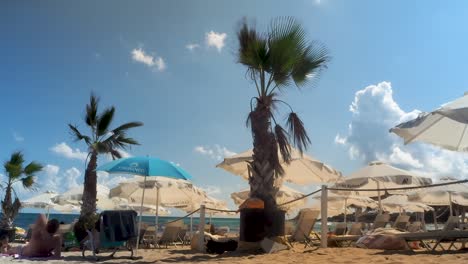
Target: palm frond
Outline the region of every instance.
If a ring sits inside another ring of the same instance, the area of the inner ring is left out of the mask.
[[[13,153],[12,152],[9,163],[13,165],[16,165],[21,167],[24,162],[24,157],[22,153],[23,152],[17,151]]]
[[[288,140],[288,136],[286,131],[279,125],[277,124],[274,129],[277,143],[282,157],[284,161],[288,164],[290,163],[291,159],[291,148]]]
[[[91,94],[89,104],[86,105],[86,112],[85,121],[87,125],[91,127],[95,127],[97,121],[97,117],[98,107],[99,98],[97,97],[93,94]]]
[[[79,130],[78,130],[76,126],[69,124],[68,124],[71,131],[72,136],[73,136],[75,141],[85,140],[86,144],[91,145],[92,143],[91,138],[85,135],[81,134]]]
[[[16,165],[9,162],[5,162],[4,164],[5,172],[7,173],[7,177],[8,177],[13,180],[17,178],[21,175],[23,170],[21,165]]]
[[[112,131],[114,134],[118,134],[127,130],[131,128],[139,127],[144,125],[144,123],[140,122],[128,122],[112,130]]]
[[[27,175],[34,175],[36,173],[40,172],[43,168],[44,167],[40,164],[35,162],[30,162],[24,169],[24,173]]]
[[[289,115],[287,122],[289,133],[291,137],[292,135],[294,145],[296,146],[301,153],[302,154],[304,150],[306,150],[308,146],[311,142],[309,137],[308,136],[303,123],[297,115],[296,113],[292,112]]]
[[[21,179],[22,184],[25,189],[29,189],[33,188],[35,181],[35,180],[34,176],[30,175],[28,176],[27,176]]]
[[[116,142],[124,148],[128,147],[128,145],[140,145],[135,139],[123,136],[121,136],[116,139]]]
[[[112,122],[115,111],[115,109],[114,107],[110,107],[110,108],[105,109],[103,113],[97,117],[97,136],[101,136],[107,133],[108,131],[109,126],[111,123]]]
[[[316,44],[312,44],[303,51],[301,58],[295,66],[292,72],[291,76],[297,86],[299,87],[305,84],[310,81],[317,80],[322,70],[326,68],[330,58],[326,49],[323,45],[315,43]]]
[[[122,156],[120,152],[118,150],[112,149],[110,153],[112,157],[113,160],[117,159],[122,158]]]
[[[239,63],[246,65],[250,69],[254,69],[258,70],[262,68],[268,56],[267,42],[265,38],[258,33],[253,25],[249,26],[244,18],[241,27],[237,34],[237,37],[239,42],[238,59]]]

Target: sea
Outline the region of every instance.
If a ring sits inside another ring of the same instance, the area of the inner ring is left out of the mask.
[[[239,233],[240,219],[238,218],[233,218],[209,217],[209,216],[205,218],[205,222],[213,224],[216,227],[229,227],[229,232],[235,233]],[[20,213],[14,221],[14,225],[22,228],[26,230],[28,229],[29,225],[34,223],[39,215],[39,213]],[[67,223],[71,223],[80,216],[76,214],[58,214],[52,213],[49,215],[49,219],[56,219],[60,222]],[[168,222],[175,220],[180,219],[180,217],[174,216],[161,216],[158,218],[159,226],[164,226]],[[155,216],[142,216],[142,222],[155,223]],[[199,217],[193,217],[192,222],[193,230],[197,230],[197,228],[199,221]],[[189,227],[191,221],[190,217],[186,217],[188,218],[183,218],[184,223]],[[314,226],[314,230],[318,232],[321,228],[319,220]],[[329,228],[333,228],[336,223],[329,223]]]
[[[229,227],[230,232],[238,232],[239,230],[240,221],[239,218],[232,218],[206,217],[204,222],[213,224],[217,227]],[[20,213],[14,221],[14,225],[22,228],[27,230],[29,225],[34,223],[39,215],[39,213]],[[56,219],[60,222],[71,223],[80,216],[76,214],[56,214],[52,213],[49,215],[49,219]],[[164,226],[165,223],[181,218],[174,216],[159,216],[158,221],[160,226]],[[142,222],[155,223],[155,216],[142,216]],[[192,222],[193,228],[197,227],[199,222],[199,217],[193,217]],[[190,226],[191,220],[189,216],[188,218],[183,218],[184,223]]]

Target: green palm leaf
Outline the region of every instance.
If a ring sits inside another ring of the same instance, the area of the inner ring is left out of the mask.
[[[92,94],[90,97],[90,101],[89,104],[86,105],[86,112],[85,121],[87,125],[93,127],[96,125],[97,119],[98,104],[99,100],[96,96]]]
[[[34,186],[35,180],[34,176],[30,175],[31,176],[27,176],[21,179],[22,184],[25,189],[32,189]]]
[[[44,167],[40,164],[35,162],[30,162],[24,169],[24,173],[27,175],[34,175],[36,173],[40,172],[43,168]]]
[[[292,136],[294,145],[298,148],[301,153],[305,150],[306,150],[308,146],[311,142],[309,136],[308,138],[307,132],[302,121],[297,115],[296,113],[292,112],[289,115],[287,122],[289,133]]]
[[[97,122],[97,136],[102,136],[104,135],[108,132],[108,128],[111,123],[112,122],[115,111],[115,107],[111,107],[107,109],[98,117]]]
[[[74,136],[76,142],[77,141],[84,140],[88,146],[92,144],[91,138],[85,135],[81,134],[79,130],[78,130],[76,126],[70,124],[68,125],[70,129],[73,136]]]

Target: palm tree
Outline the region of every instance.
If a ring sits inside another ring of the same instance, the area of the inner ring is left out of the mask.
[[[13,226],[13,222],[19,212],[21,205],[21,203],[17,196],[14,187],[15,184],[20,182],[25,189],[33,189],[35,182],[35,174],[41,171],[43,167],[41,164],[35,162],[31,162],[24,167],[24,155],[19,151],[12,154],[9,160],[4,163],[4,167],[6,175],[6,179],[3,183],[2,186],[5,192],[5,196],[2,202],[2,210],[3,214],[0,223],[0,228],[5,229],[11,229]],[[14,193],[14,201],[12,196]]]
[[[96,213],[96,194],[97,176],[96,171],[98,154],[110,154],[113,159],[122,157],[118,149],[126,149],[131,145],[140,145],[137,141],[127,136],[127,131],[132,128],[142,126],[142,122],[131,122],[123,124],[112,130],[109,129],[113,119],[115,111],[113,106],[106,109],[98,115],[98,108],[99,98],[91,94],[90,101],[86,106],[86,111],[85,122],[92,132],[90,136],[85,135],[80,132],[76,126],[69,124],[69,128],[76,141],[84,141],[88,147],[88,162],[85,173],[84,182],[84,186],[81,210],[81,217],[89,218]]]
[[[294,83],[298,88],[317,78],[321,71],[326,67],[329,57],[328,53],[324,47],[316,43],[307,41],[305,37],[305,30],[293,18],[287,17],[273,19],[266,34],[260,33],[244,20],[237,34],[239,44],[238,55],[238,62],[247,67],[247,72],[246,76],[252,80],[256,88],[257,96],[253,97],[250,104],[251,110],[248,116],[247,123],[250,127],[253,138],[253,160],[249,165],[250,175],[249,180],[251,197],[259,198],[265,202],[265,210],[277,210],[275,197],[282,183],[281,177],[284,172],[280,164],[278,149],[284,161],[289,162],[291,158],[290,153],[290,141],[302,152],[307,149],[310,141],[302,121],[287,103],[279,99],[279,92],[283,92]],[[285,105],[290,111],[287,121],[288,132],[278,123],[275,113],[279,105]]]

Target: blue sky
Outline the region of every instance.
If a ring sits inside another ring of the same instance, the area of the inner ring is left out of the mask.
[[[422,145],[403,146],[401,140],[388,133],[388,129],[421,111],[429,111],[462,95],[466,90],[465,65],[468,58],[466,17],[467,3],[462,1],[341,1],[323,0],[273,1],[87,1],[71,2],[49,1],[1,1],[0,6],[0,116],[3,124],[0,133],[0,159],[6,160],[14,150],[23,150],[27,160],[37,160],[48,167],[38,178],[38,190],[55,189],[62,190],[82,183],[84,168],[83,155],[86,151],[84,144],[73,142],[68,130],[67,123],[77,124],[81,130],[86,130],[83,120],[85,106],[92,90],[101,98],[101,107],[113,105],[117,108],[115,125],[130,121],[143,121],[145,127],[134,129],[130,134],[142,144],[127,151],[132,155],[152,155],[178,163],[195,177],[194,183],[205,188],[215,197],[229,200],[229,193],[248,187],[245,181],[214,167],[224,155],[241,152],[251,147],[251,136],[245,124],[250,98],[255,95],[255,88],[245,79],[245,68],[236,62],[236,29],[241,18],[245,16],[256,21],[258,27],[264,30],[270,19],[279,16],[294,16],[304,25],[310,39],[324,43],[333,58],[317,85],[300,90],[293,87],[281,95],[300,114],[310,134],[312,145],[308,153],[347,174],[374,159],[381,159],[398,166],[434,177],[449,175],[455,177],[466,176],[467,160],[463,154],[453,153]],[[33,194],[19,190],[20,197],[25,198]],[[314,186],[299,187],[302,192],[313,190]]]

